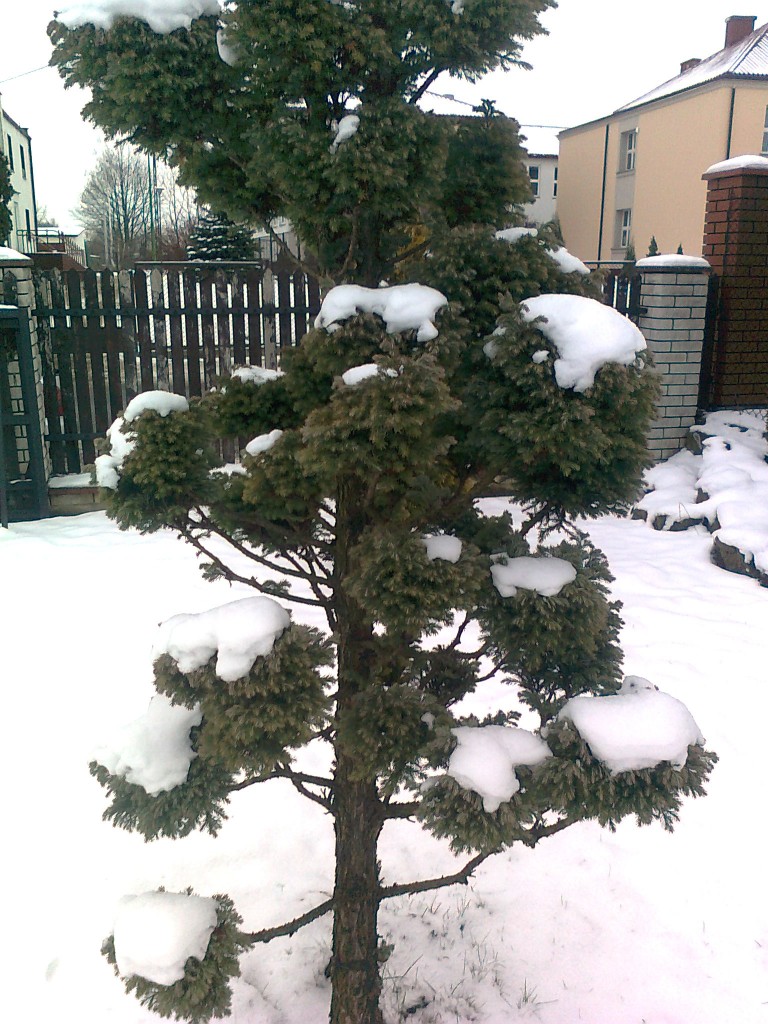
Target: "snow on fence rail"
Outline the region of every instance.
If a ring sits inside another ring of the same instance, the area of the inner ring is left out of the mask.
[[[44,350],[44,390],[53,473],[78,473],[96,457],[94,442],[138,392],[160,389],[191,397],[210,389],[217,376],[228,374],[235,365],[277,366],[281,348],[297,344],[321,306],[319,284],[283,260],[272,264],[244,263],[216,263],[138,264],[135,271],[44,271],[35,273],[36,306],[34,311]]]

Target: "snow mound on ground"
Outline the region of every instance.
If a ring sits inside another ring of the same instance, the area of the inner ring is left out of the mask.
[[[459,538],[449,535],[425,535],[421,538],[426,548],[428,559],[433,560],[444,560],[455,564],[460,559],[462,551],[462,542]]]
[[[637,327],[628,319],[609,306],[590,298],[564,294],[550,294],[527,299],[521,303],[522,316],[529,323],[542,316],[546,320],[536,324],[537,329],[554,344],[560,355],[554,364],[556,382],[562,388],[583,392],[593,385],[596,373],[607,363],[616,363],[627,366],[633,365],[638,353],[646,349],[645,339]]]
[[[211,935],[217,924],[217,905],[214,899],[173,892],[151,892],[138,895],[125,896],[118,905],[114,927],[114,941],[117,966],[121,977],[136,975],[161,985],[170,985],[183,978],[186,961],[190,956],[202,961],[206,953]]]
[[[494,585],[502,597],[516,596],[517,588],[531,590],[542,596],[550,597],[558,595],[563,587],[574,580],[577,574],[574,566],[569,562],[560,558],[536,556],[523,556],[515,558],[508,558],[505,562],[499,561],[490,566]]]
[[[693,427],[691,432],[701,437],[701,455],[683,450],[648,471],[645,480],[648,491],[637,503],[636,509],[654,528],[676,529],[679,524],[705,523],[720,543],[739,550],[747,565],[752,565],[760,573],[768,575],[768,441],[765,416],[762,412],[741,411],[735,412],[720,411],[708,414],[703,424]]]
[[[71,29],[90,23],[100,28],[109,29],[118,17],[133,17],[146,21],[152,30],[160,34],[166,34],[180,28],[189,29],[191,21],[204,15],[218,15],[220,11],[218,0],[85,0],[67,5],[56,16],[60,23]]]
[[[439,334],[433,322],[439,309],[449,302],[442,293],[430,287],[417,284],[407,284],[374,289],[355,285],[342,285],[332,288],[325,297],[315,321],[315,327],[333,330],[344,320],[362,312],[377,314],[384,320],[388,333],[394,333],[413,330],[417,331],[417,340],[422,342],[431,340]]]
[[[462,788],[478,793],[482,797],[484,810],[489,813],[495,812],[502,802],[508,801],[521,787],[514,769],[519,766],[536,766],[552,755],[546,743],[532,732],[516,727],[490,725],[476,727],[472,726],[458,727],[451,730],[457,741],[457,745],[450,757],[447,772]]]
[[[567,701],[558,716],[558,720],[568,720],[587,744],[595,758],[604,764],[612,774],[655,767],[663,762],[669,762],[678,769],[686,764],[689,745],[703,745],[705,741],[700,730],[686,706],[680,701],[668,694],[636,685],[634,689],[630,686],[622,693],[610,696],[578,696]]]
[[[260,596],[240,599],[200,613],[185,613],[174,616],[162,623],[153,650],[154,659],[165,653],[176,661],[180,672],[188,673],[203,666],[216,654],[216,676],[227,682],[232,682],[247,675],[257,658],[266,656],[271,652],[275,642],[291,622],[289,612],[269,597]]]
[[[190,744],[190,730],[201,723],[202,715],[199,708],[191,709],[173,705],[167,696],[153,696],[146,714],[126,725],[107,743],[94,752],[94,759],[113,775],[124,777],[128,782],[141,787],[151,796],[171,790],[186,781],[191,761],[197,756]]]
[[[189,408],[189,403],[185,397],[171,392],[156,390],[141,393],[135,396],[128,404],[124,412],[124,421],[131,423],[144,412],[153,411],[164,417],[174,412],[186,412]]]

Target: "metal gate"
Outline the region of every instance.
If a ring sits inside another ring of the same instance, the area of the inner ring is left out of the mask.
[[[14,306],[0,305],[0,526],[5,527],[11,522],[43,518],[49,514],[43,447],[27,313]]]

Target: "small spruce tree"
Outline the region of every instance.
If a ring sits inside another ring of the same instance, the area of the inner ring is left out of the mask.
[[[12,220],[10,210],[10,204],[15,191],[12,186],[9,166],[5,155],[0,152],[0,244],[9,244],[12,227]]]
[[[647,256],[651,257],[655,256],[659,254],[659,248],[654,234],[651,238],[648,249]]]
[[[676,249],[677,254],[683,255],[684,253],[682,244],[681,242],[678,246],[677,251]]]
[[[530,847],[577,822],[594,819],[611,828],[626,816],[673,827],[683,796],[700,794],[713,760],[694,735],[685,756],[612,775],[567,717],[571,699],[616,694],[620,685],[619,606],[610,598],[607,562],[573,520],[622,509],[636,495],[657,386],[646,358],[607,362],[581,390],[561,386],[554,368],[560,351],[519,303],[550,291],[581,304],[599,293],[589,274],[563,273],[547,232],[498,235],[525,197],[517,126],[487,105],[473,118],[445,118],[423,112],[417,101],[442,72],[470,79],[519,63],[521,43],[541,30],[537,19],[551,0],[411,0],[345,4],[317,0],[241,0],[223,13],[219,47],[214,15],[160,35],[135,18],[51,25],[55,61],[66,81],[92,87],[86,115],[113,134],[126,133],[148,150],[167,152],[183,179],[237,220],[266,223],[280,214],[290,219],[329,293],[317,324],[282,359],[281,372],[237,375],[184,411],[150,407],[124,426],[135,445],[120,466],[110,512],[123,528],[174,529],[201,554],[207,576],[248,584],[264,598],[321,612],[325,630],[289,623],[232,678],[218,664],[216,648],[192,662],[173,644],[154,662],[157,692],[196,717],[186,730],[193,754],[184,780],[155,795],[113,766],[91,766],[110,797],[108,818],[151,839],[222,827],[230,792],[283,777],[333,817],[336,843],[333,897],[277,928],[248,931],[224,894],[207,953],[169,987],[135,975],[126,984],[152,1009],[198,1022],[225,1013],[239,952],[332,912],[330,1020],[335,1024],[381,1024],[378,907],[393,896],[464,882],[485,859],[518,843]],[[462,867],[447,876],[383,883],[378,858],[380,830],[391,819],[412,820],[467,855]],[[518,787],[492,801],[448,769],[464,729],[511,744],[523,739],[538,754],[514,761]],[[488,676],[489,668],[517,691],[521,709],[480,722],[460,717],[458,703]],[[496,583],[517,557],[558,567],[564,579],[550,594]],[[502,482],[524,507],[523,518],[482,514],[477,501]],[[239,474],[216,473],[220,438],[254,439]],[[320,741],[332,745],[334,763],[326,776],[302,771],[301,748]],[[515,727],[521,712],[535,716],[535,733]],[[387,295],[406,308],[403,316],[385,302]]]
[[[203,213],[195,227],[191,231],[187,248],[187,256],[188,260],[213,261],[253,261],[256,257],[256,250],[252,231],[243,225],[235,224],[225,215],[210,211]]]

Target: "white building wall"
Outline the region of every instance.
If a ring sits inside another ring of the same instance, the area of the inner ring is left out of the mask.
[[[550,221],[556,216],[557,202],[557,175],[558,157],[554,155],[545,155],[527,154],[525,163],[535,194],[534,200],[523,207],[524,214],[527,226],[537,226]]]
[[[7,240],[10,247],[25,252],[31,248],[29,234],[34,234],[36,230],[36,216],[33,177],[31,143],[28,133],[9,117],[0,105],[0,150],[7,160],[11,170],[11,183],[16,193],[12,198],[10,208],[13,225],[11,238]]]

